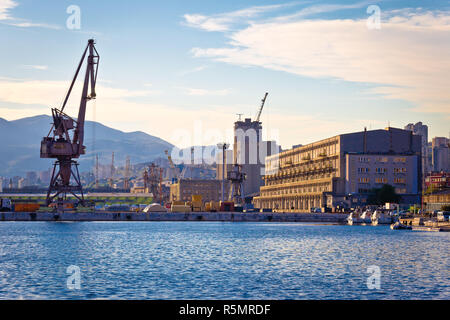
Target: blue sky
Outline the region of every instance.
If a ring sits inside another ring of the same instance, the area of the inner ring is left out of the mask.
[[[0,53],[0,117],[10,120],[32,115],[50,113],[49,107],[60,105],[88,38],[94,37],[101,57],[97,95],[97,101],[89,106],[87,117],[125,131],[141,130],[160,137],[180,146],[214,143],[218,140],[228,139],[237,112],[254,118],[265,91],[270,92],[262,118],[269,137],[279,139],[283,148],[365,128],[402,127],[408,123],[422,121],[429,126],[429,136],[448,136],[450,128],[450,3],[446,1],[166,1],[60,1],[0,0],[0,35],[3,44]],[[65,24],[70,15],[65,10],[71,5],[78,5],[81,11],[81,25],[79,30],[69,30]],[[380,29],[367,27],[369,5],[380,6]],[[78,92],[67,111],[76,116]],[[196,130],[202,133],[195,138]]]

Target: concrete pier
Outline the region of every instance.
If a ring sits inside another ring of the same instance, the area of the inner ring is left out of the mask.
[[[0,221],[64,221],[68,222],[95,221],[213,221],[236,222],[305,222],[328,223],[346,223],[347,215],[343,214],[319,213],[321,214],[307,213],[251,213],[229,212],[201,212],[179,213],[151,212],[147,213],[123,212],[110,212],[98,211],[96,212],[64,212],[60,213],[44,212],[0,212]]]

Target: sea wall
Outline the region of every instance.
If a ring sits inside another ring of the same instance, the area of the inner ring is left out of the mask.
[[[0,221],[98,221],[218,221],[241,222],[306,222],[329,223],[345,223],[347,218],[346,214],[316,213],[250,213],[228,212],[205,212],[171,213],[158,212],[144,213],[114,212],[107,212],[99,211],[97,212],[64,212],[60,213],[38,212],[0,212]]]

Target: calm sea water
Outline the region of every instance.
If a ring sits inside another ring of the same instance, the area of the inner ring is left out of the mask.
[[[450,299],[449,255],[450,233],[391,231],[389,227],[320,225],[293,223],[148,222],[78,223],[0,222],[0,299]],[[367,289],[367,268],[372,265],[379,266],[381,272],[380,289]],[[80,289],[70,290],[67,286],[67,268],[72,265],[80,267]]]

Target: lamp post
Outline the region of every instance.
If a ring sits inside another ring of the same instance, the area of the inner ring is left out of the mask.
[[[225,143],[220,143],[216,145],[218,146],[217,147],[222,150],[222,155],[223,159],[222,164],[222,177],[221,194],[221,200],[223,203],[224,199],[224,190],[225,172],[225,152],[229,145]]]

